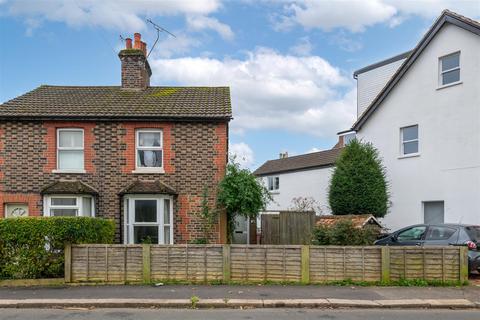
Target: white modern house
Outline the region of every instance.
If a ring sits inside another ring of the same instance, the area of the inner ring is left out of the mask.
[[[387,170],[391,195],[391,204],[389,213],[382,222],[393,229],[416,223],[480,223],[480,23],[449,11],[444,11],[413,50],[388,60],[366,67],[355,72],[358,88],[358,118],[351,131],[356,133],[358,139],[371,142],[380,152]]]
[[[273,201],[268,204],[267,211],[293,210],[295,198],[301,198],[314,201],[313,208],[317,214],[328,214],[331,212],[328,204],[328,189],[335,162],[342,150],[341,146],[337,145],[333,149],[289,157],[287,154],[281,154],[279,159],[271,160],[267,161],[253,173],[262,180],[272,196]]]
[[[391,196],[389,212],[382,222],[387,228],[394,229],[417,223],[480,223],[480,23],[447,10],[439,17],[413,50],[355,71],[354,77],[357,81],[357,120],[350,130],[339,133],[339,142],[333,150],[267,161],[253,173],[265,181],[275,200],[269,205],[268,210],[286,210],[291,206],[293,197],[312,197],[322,206],[322,213],[328,213],[328,188],[334,162],[341,150],[341,146],[354,137],[372,143],[379,151],[387,170]]]

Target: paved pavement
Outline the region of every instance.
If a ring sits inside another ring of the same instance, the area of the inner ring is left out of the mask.
[[[117,286],[73,286],[13,288],[0,287],[0,299],[135,299],[190,299],[193,295],[203,299],[331,299],[378,300],[403,299],[467,299],[471,301],[480,303],[480,286],[454,287],[363,287],[317,286],[313,285],[305,286],[260,285],[242,286],[212,285],[201,285],[197,286],[187,285],[146,286],[134,285],[128,286],[121,285]]]
[[[226,319],[233,320],[257,319],[266,320],[290,320],[294,319],[313,320],[378,320],[382,319],[395,320],[480,320],[480,311],[468,310],[364,310],[326,310],[304,309],[267,309],[233,310],[228,309],[206,310],[186,310],[164,309],[160,310],[144,309],[105,309],[83,310],[79,309],[71,310],[45,309],[40,310],[34,309],[0,309],[0,320],[18,320],[22,319],[49,320],[53,319],[60,320],[64,319],[75,320],[97,319],[146,320],[202,320],[222,320]]]

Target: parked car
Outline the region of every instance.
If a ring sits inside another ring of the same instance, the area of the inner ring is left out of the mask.
[[[429,225],[425,224],[420,224],[403,228],[375,241],[375,245],[408,246],[448,245],[464,245],[468,246],[469,251],[468,255],[469,259],[469,272],[480,272],[480,226],[476,225],[450,224]]]

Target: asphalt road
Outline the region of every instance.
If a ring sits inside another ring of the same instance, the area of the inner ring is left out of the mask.
[[[188,320],[192,319],[199,320],[238,320],[290,320],[294,319],[311,320],[378,320],[382,319],[395,320],[427,320],[431,319],[440,320],[480,320],[480,311],[464,310],[377,310],[359,309],[333,310],[311,309],[261,309],[239,310],[201,310],[167,309],[158,310],[148,309],[111,309],[77,310],[39,309],[0,309],[0,320],[22,320],[26,319],[45,320],[60,320],[64,319],[73,320],[99,319],[144,320]]]

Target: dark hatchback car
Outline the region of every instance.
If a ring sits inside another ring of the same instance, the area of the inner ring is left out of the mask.
[[[450,224],[429,225],[425,224],[420,224],[407,227],[394,232],[376,241],[374,245],[409,246],[447,245],[466,245],[469,249],[469,272],[480,272],[480,226],[474,225]]]

